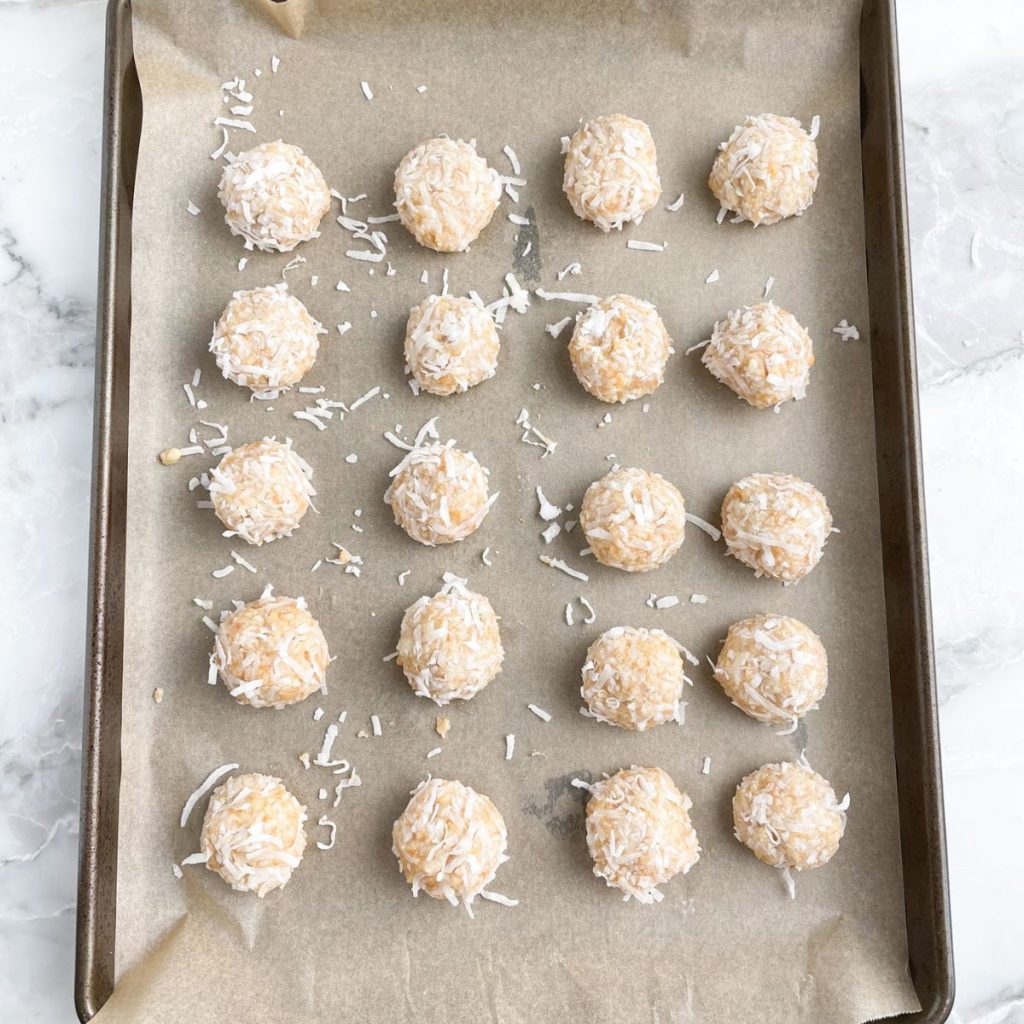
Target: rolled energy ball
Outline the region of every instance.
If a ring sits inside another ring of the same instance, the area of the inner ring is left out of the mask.
[[[475,141],[466,142],[441,136],[418,145],[403,157],[395,173],[394,185],[396,197],[395,205],[402,223],[422,246],[441,252],[464,252],[489,223],[499,203],[502,191],[500,176],[476,151]]]
[[[291,251],[300,243],[319,236],[319,224],[331,205],[330,192],[321,172],[299,147],[279,141],[259,145],[237,156],[224,167],[218,193],[226,212],[225,219],[233,234],[241,236],[248,244],[264,251]]]
[[[207,857],[206,867],[218,873],[234,890],[254,892],[260,897],[287,884],[293,871],[301,862],[306,842],[305,829],[306,809],[285,787],[278,778],[256,773],[230,777],[213,791],[203,823],[200,848]]]
[[[224,536],[237,536],[256,546],[290,535],[297,528],[311,504],[310,498],[316,494],[311,482],[312,471],[309,465],[292,450],[290,441],[282,442],[269,438],[242,445],[224,455],[218,466],[211,470],[210,495],[216,515],[227,528]]]
[[[504,655],[499,633],[498,618],[486,597],[468,590],[463,580],[453,578],[433,597],[423,596],[406,610],[401,624],[397,660],[414,692],[442,706],[456,699],[469,700],[500,673]]]
[[[614,295],[591,306],[577,319],[569,347],[570,358],[578,380],[590,394],[605,402],[620,403],[652,394],[663,381],[668,358],[673,352],[672,341],[655,307],[649,303],[628,295]]]
[[[412,375],[425,391],[442,396],[465,391],[495,375],[500,345],[497,330],[491,316],[478,301],[462,297],[432,295],[411,310],[407,324],[405,340],[405,358]]]
[[[836,852],[845,829],[849,796],[838,802],[832,786],[805,763],[785,762],[765,765],[740,781],[733,799],[733,814],[736,838],[747,846],[761,862],[783,870],[791,896],[796,895],[789,869],[803,870],[825,865]]]
[[[471,905],[477,895],[487,898],[486,887],[493,879],[499,866],[506,861],[507,833],[502,815],[490,799],[460,782],[436,778],[424,781],[413,791],[411,800],[392,828],[393,852],[415,898],[421,890],[433,899],[446,900],[454,906],[464,905],[472,917]]]
[[[626,900],[633,898],[644,904],[660,902],[664,895],[656,888],[679,874],[688,872],[699,859],[699,843],[688,813],[693,803],[686,794],[681,793],[667,773],[659,768],[638,768],[634,766],[592,786],[586,812],[587,845],[594,862],[593,874],[622,891]]]
[[[787,584],[797,582],[809,573],[819,561],[832,528],[832,517],[823,495],[812,485],[792,475],[776,473],[757,473],[738,481],[728,491],[722,505],[722,529],[730,554],[754,570],[758,577],[766,575]]]
[[[793,618],[771,614],[762,614],[731,624],[714,669],[714,676],[733,704],[755,719],[774,724],[789,723],[794,731],[800,718],[817,707],[827,688],[828,668],[826,652],[819,638],[804,624]]]
[[[269,585],[262,597],[222,616],[211,659],[211,675],[216,672],[231,695],[241,704],[279,709],[300,702],[317,691],[326,694],[326,672],[330,659],[326,641],[318,622],[309,612],[304,599],[273,595]]]
[[[735,214],[737,219],[750,221],[755,225],[775,223],[785,218],[801,214],[811,205],[819,176],[817,146],[797,119],[769,114],[748,116],[720,146],[709,179],[710,189],[723,207]]]
[[[487,473],[472,453],[463,452],[449,444],[433,443],[414,448],[392,472],[392,481],[385,494],[385,502],[391,506],[396,522],[411,538],[427,546],[454,543],[466,538],[478,529],[498,495],[488,496]]]
[[[621,114],[599,117],[581,126],[570,139],[565,158],[563,189],[575,213],[582,219],[591,221],[605,233],[628,222],[639,223],[645,213],[655,205],[661,194],[661,185],[658,173],[656,148],[648,124]]]
[[[684,541],[685,506],[683,497],[674,486],[658,474],[637,468],[617,468],[591,484],[585,493],[579,520],[594,555],[602,564],[630,572],[646,572],[663,564],[678,550]]]
[[[298,383],[315,362],[319,347],[318,335],[326,333],[322,325],[313,318],[300,300],[288,292],[284,283],[245,291],[236,291],[215,326],[210,348],[224,377],[259,393],[282,391]]]
[[[663,631],[619,626],[606,631],[589,647],[582,671],[581,695],[585,703],[584,714],[605,723],[640,732],[667,722],[681,720],[681,701],[684,685],[689,681],[685,674],[680,645]]]
[[[811,337],[791,313],[768,302],[737,309],[715,324],[711,339],[703,351],[702,362],[711,374],[755,408],[768,408],[805,397],[811,367],[815,361]]]

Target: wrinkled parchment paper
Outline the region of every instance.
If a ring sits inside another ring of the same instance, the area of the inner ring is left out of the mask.
[[[918,1008],[907,970],[879,545],[869,348],[831,333],[841,317],[868,333],[859,182],[857,0],[677,2],[396,2],[135,0],[135,45],[146,110],[135,195],[127,609],[117,930],[118,987],[101,1021],[304,1021],[685,1022],[856,1022]],[[513,147],[528,181],[467,254],[444,256],[419,248],[398,224],[385,224],[394,277],[345,257],[354,242],[330,217],[287,281],[331,332],[306,383],[348,403],[378,384],[383,392],[322,432],[290,416],[315,395],[258,403],[219,376],[206,347],[213,322],[233,290],[279,281],[290,255],[246,253],[224,225],[216,195],[221,83],[240,76],[253,96],[255,134],[232,129],[230,150],[280,137],[303,146],[342,195],[369,194],[351,214],[389,214],[393,169],[406,149],[436,133],[475,138],[491,165],[512,173],[501,147]],[[692,512],[714,521],[728,485],[753,470],[788,470],[812,481],[828,496],[839,529],[815,573],[792,589],[755,577],[695,527],[670,565],[644,577],[616,573],[582,557],[579,529],[544,546],[533,488],[577,509],[585,487],[615,462],[655,468],[678,484]],[[579,716],[578,673],[588,643],[613,624],[657,626],[713,658],[730,622],[764,610],[796,615],[822,635],[831,659],[831,684],[823,706],[785,738],[731,707],[703,665],[694,671],[685,724],[634,735]],[[524,287],[597,293],[632,292],[656,303],[676,343],[666,383],[649,402],[609,409],[575,384],[561,339],[543,329],[580,307],[536,298],[526,316],[508,313],[498,378],[452,400],[413,396],[404,379],[401,343],[408,307],[439,287],[447,267],[452,291],[496,298],[510,269]],[[569,783],[635,763],[663,766],[692,798],[703,857],[689,875],[666,884],[661,906],[629,904],[591,875],[583,828],[584,795]],[[267,583],[309,599],[334,653],[329,696],[282,712],[241,708],[205,679],[210,636],[191,598],[252,600]],[[175,880],[170,866],[196,850],[205,800],[179,829],[181,804],[213,767],[229,762],[280,775],[310,810],[308,855],[287,888],[264,900],[232,892],[201,866]],[[410,894],[390,852],[390,825],[427,771],[461,779],[492,797],[508,821],[511,857],[491,887],[522,902],[514,909],[478,902],[476,917]],[[231,443],[287,435],[314,467],[318,506],[294,537],[256,550],[227,539],[186,481],[217,461],[195,456],[166,468],[155,457],[202,420],[229,425]],[[435,706],[413,696],[393,663],[385,663],[406,605],[439,587],[445,569],[467,576],[501,614],[506,668],[475,701],[448,709],[452,732],[443,743],[434,732]],[[796,878],[797,899],[731,835],[731,793],[745,772],[801,752],[852,801],[847,834],[832,864]],[[720,224],[705,182],[716,145],[747,112],[821,115],[821,185],[807,215],[775,227]],[[382,502],[389,468],[402,456],[381,435],[401,423],[404,437],[436,415],[441,432],[480,456],[501,496],[478,535],[451,549],[425,549],[403,536]],[[775,298],[809,327],[818,354],[807,399],[776,414],[748,409],[685,354],[729,308],[758,300],[770,275]],[[606,236],[574,217],[561,192],[560,142],[582,119],[621,110],[651,123],[666,195],[640,226]],[[316,795],[335,781],[327,770],[300,766],[342,709],[349,713],[334,748],[365,780],[333,810]],[[520,441],[520,409],[559,446],[549,458]],[[361,579],[325,563],[335,539],[365,559]],[[564,606],[584,594],[598,612],[593,625],[565,625]],[[234,547],[259,570],[212,578]],[[591,574],[583,584],[539,563],[544,552]],[[181,387],[199,366],[205,411],[192,410]],[[323,812],[339,825],[335,849],[316,850]],[[650,593],[680,595],[680,606],[658,611],[645,605]],[[627,238],[669,243],[664,253],[628,250]],[[555,272],[575,260],[584,270],[558,283]],[[517,735],[514,760],[503,760],[506,733]],[[546,724],[525,708],[532,701],[554,715]],[[364,739],[374,713],[384,735]],[[509,211],[530,217],[529,228],[508,222]],[[682,191],[682,211],[663,210]]]

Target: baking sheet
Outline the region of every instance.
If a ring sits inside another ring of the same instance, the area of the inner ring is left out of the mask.
[[[132,433],[117,944],[120,983],[102,1019],[212,1019],[245,1006],[285,1022],[355,1013],[386,1018],[544,1020],[580,1010],[597,1020],[860,1020],[917,1008],[906,964],[883,616],[868,349],[829,334],[841,316],[867,332],[858,142],[857,3],[795,4],[738,18],[742,4],[608,6],[476,5],[457,23],[430,4],[393,5],[383,26],[369,5],[228,5],[214,26],[192,5],[135,4],[136,51],[146,108],[134,212]],[[420,250],[395,224],[388,227],[394,279],[344,259],[351,238],[329,223],[288,280],[325,325],[350,319],[353,331],[328,340],[309,382],[348,402],[379,383],[392,397],[372,400],[323,434],[289,417],[308,397],[248,406],[204,353],[210,324],[233,289],[276,281],[289,257],[251,254],[245,272],[218,213],[211,119],[222,112],[218,84],[240,74],[256,95],[256,137],[234,133],[232,148],[282,136],[303,146],[343,194],[370,193],[365,211],[386,214],[392,169],[406,148],[436,132],[475,137],[495,167],[507,142],[518,152],[529,184],[467,255],[446,257]],[[579,532],[543,548],[532,487],[564,504],[609,467],[608,454],[664,472],[682,488],[691,510],[712,520],[728,484],[751,470],[780,468],[812,479],[828,496],[840,529],[815,573],[795,589],[755,580],[695,529],[670,566],[646,577],[624,577],[578,559]],[[605,410],[575,386],[563,347],[542,329],[575,308],[540,302],[505,325],[499,378],[454,401],[412,396],[402,381],[401,339],[406,311],[448,266],[452,289],[494,297],[511,266],[524,285],[598,292],[632,291],[656,302],[678,344],[667,382],[644,415],[635,403],[598,429]],[[798,615],[824,636],[833,678],[824,707],[793,737],[777,737],[733,710],[700,669],[683,727],[627,736],[578,716],[577,671],[588,641],[612,624],[658,625],[712,657],[729,621],[765,609]],[[304,772],[295,755],[318,749],[323,725],[345,707],[350,715],[337,746],[367,781],[342,800],[336,849],[312,850],[286,891],[262,903],[231,893],[200,867],[176,882],[169,863],[195,850],[200,817],[178,830],[180,803],[210,768],[228,760],[281,775],[318,818],[317,771]],[[321,513],[290,539],[244,555],[262,571],[211,580],[232,546],[183,486],[198,464],[161,468],[154,453],[183,439],[194,418],[179,387],[201,365],[206,420],[230,423],[232,441],[286,432],[315,467]],[[337,656],[324,722],[314,726],[311,703],[277,714],[242,709],[204,682],[208,637],[189,598],[252,599],[266,582],[310,598]],[[663,765],[692,797],[704,858],[658,908],[623,904],[589,874],[579,795],[567,781],[636,762]],[[475,921],[409,895],[390,854],[389,825],[427,769],[462,779],[492,796],[509,821],[511,857],[494,886],[523,900],[515,910],[483,905]],[[445,568],[461,573],[496,603],[509,656],[502,676],[468,706],[450,709],[453,731],[430,763],[435,708],[411,696],[394,665],[383,665],[405,605],[437,587]],[[811,762],[854,800],[843,849],[826,869],[798,878],[798,902],[730,836],[729,796],[745,771],[806,748]],[[714,146],[745,112],[764,109],[822,116],[822,181],[814,208],[800,221],[766,229],[716,224],[704,182]],[[654,212],[628,236],[670,243],[665,253],[639,253],[575,220],[560,194],[559,139],[583,117],[619,109],[647,119],[656,135],[666,202],[686,190],[681,213]],[[481,532],[455,550],[423,550],[397,531],[380,499],[397,453],[380,436],[400,421],[410,430],[437,413],[442,431],[479,455],[503,494]],[[768,274],[778,279],[772,296],[798,314],[818,343],[809,399],[775,416],[742,408],[683,352],[728,308],[758,297]],[[514,421],[521,407],[561,446],[548,460],[520,443]],[[329,566],[309,575],[335,539],[366,559],[359,581]],[[594,627],[563,625],[563,605],[583,592],[599,611]],[[592,572],[583,586],[533,561],[544,550]],[[516,259],[526,240],[502,216],[513,209],[534,219],[532,259]],[[657,613],[643,604],[650,591],[681,594],[684,606]],[[381,739],[356,738],[374,712],[385,725]],[[577,258],[585,273],[556,285],[555,271]],[[518,734],[516,760],[502,761],[505,732]],[[545,725],[524,708],[532,700],[556,715]],[[704,607],[684,603],[692,591],[710,595]],[[332,291],[341,276],[353,293]]]

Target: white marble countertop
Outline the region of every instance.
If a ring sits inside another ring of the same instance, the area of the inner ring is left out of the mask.
[[[954,1020],[976,1024],[1024,1023],[1024,872],[1020,867],[1024,807],[1016,791],[1024,776],[1024,746],[1017,737],[1024,714],[1024,553],[996,538],[1017,528],[1015,493],[1024,500],[1024,306],[1024,1],[899,0],[900,26],[932,577],[940,694],[958,993]],[[0,471],[0,564],[3,568],[0,698],[0,1020],[69,1024],[75,1019],[72,997],[80,740],[88,534],[104,0],[0,0],[0,418],[4,455]]]

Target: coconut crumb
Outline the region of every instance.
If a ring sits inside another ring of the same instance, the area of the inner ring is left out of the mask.
[[[563,560],[544,555],[539,556],[541,562],[550,567],[561,571],[574,578],[586,583],[589,579],[588,575],[575,569],[570,566]]]
[[[719,281],[720,277],[719,272],[716,267],[705,279],[705,284],[710,284]]]
[[[683,207],[685,198],[684,193],[680,193],[677,199],[673,202],[665,206],[666,210],[673,212],[677,212]]]
[[[847,319],[842,319],[837,326],[832,329],[832,333],[836,334],[844,341],[859,340],[861,336],[857,327],[848,323]]]
[[[180,449],[175,447],[171,447],[161,451],[158,456],[159,460],[163,465],[168,466],[177,464],[182,459],[182,453]]]
[[[505,737],[505,761],[511,761],[514,753],[516,738],[514,734],[507,734]]]
[[[451,722],[447,717],[441,716],[437,716],[435,722],[435,730],[442,739],[446,738],[451,728]]]
[[[158,704],[162,703],[164,695],[164,691],[162,687],[157,687],[153,692],[153,698],[154,702]]]
[[[559,517],[564,510],[560,507],[555,505],[546,498],[539,484],[536,488],[536,492],[539,508],[539,514],[543,521],[549,522]]]
[[[690,595],[690,603],[702,605],[708,603],[708,596],[700,593],[694,593]]]
[[[550,722],[552,718],[551,714],[544,709],[535,704],[531,703],[527,705],[527,706],[530,711],[544,722]]]
[[[371,716],[371,726],[374,738],[382,736],[382,729],[379,717],[375,714]]]

